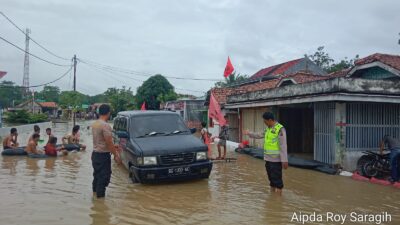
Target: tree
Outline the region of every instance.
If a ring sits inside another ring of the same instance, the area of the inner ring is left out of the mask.
[[[310,58],[314,63],[323,69],[327,72],[330,73],[338,71],[349,68],[353,66],[354,66],[354,62],[358,59],[359,59],[359,55],[357,55],[352,59],[350,59],[350,60],[346,57],[338,62],[337,64],[334,59],[332,59],[328,53],[324,51],[325,46],[320,46],[315,53],[311,55],[307,55],[307,54],[304,56]]]
[[[99,103],[104,103],[108,102],[108,100],[107,96],[103,93],[102,94],[94,95],[95,96],[90,96],[89,101],[90,104]]]
[[[4,108],[11,107],[15,106],[23,101],[22,88],[19,86],[15,85],[15,83],[11,81],[2,81],[0,84],[0,106]]]
[[[158,74],[151,77],[144,82],[137,90],[136,98],[137,102],[136,103],[139,109],[143,102],[146,102],[146,108],[149,109],[159,110],[161,101],[170,100],[176,100],[177,96],[174,90],[174,88],[164,76]]]
[[[59,105],[63,108],[68,108],[70,107],[75,108],[79,108],[84,104],[89,102],[89,98],[88,96],[76,91],[62,91],[59,98]]]
[[[42,91],[35,93],[35,98],[43,100],[47,102],[59,102],[60,92],[60,88],[56,86],[45,86]]]
[[[220,81],[215,83],[215,87],[224,87],[229,86],[237,82],[243,81],[247,79],[248,79],[248,77],[247,75],[243,75],[239,73],[237,75],[235,71],[234,73],[233,73],[229,76],[226,79],[225,77],[225,81]]]
[[[124,85],[121,89],[115,88],[108,88],[108,90],[103,94],[104,96],[104,100],[108,100],[107,101],[105,101],[110,103],[113,109],[113,115],[115,116],[118,112],[123,111],[129,110],[130,109],[134,109],[134,97],[133,93],[130,88],[127,89]]]
[[[326,70],[329,74],[330,73],[343,70],[343,69],[347,69],[352,67],[353,66],[354,66],[355,61],[359,59],[359,55],[356,55],[355,58],[348,60],[347,56],[338,63],[334,63]]]

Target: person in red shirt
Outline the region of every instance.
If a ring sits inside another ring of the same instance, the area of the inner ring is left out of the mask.
[[[57,141],[57,137],[53,137],[55,136],[51,137],[50,138],[50,139],[46,146],[44,147],[45,151],[45,154],[49,156],[57,156],[57,152],[63,150],[62,147],[58,147],[58,148],[56,147]],[[65,154],[64,150],[63,153]]]

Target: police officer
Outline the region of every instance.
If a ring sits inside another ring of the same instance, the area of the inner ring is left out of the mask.
[[[279,123],[275,120],[274,115],[270,112],[265,112],[263,115],[264,122],[267,127],[264,132],[265,133],[260,134],[246,130],[243,133],[243,134],[255,139],[264,139],[264,154],[265,166],[270,183],[271,191],[282,195],[282,190],[284,186],[282,176],[282,168],[287,169],[288,167],[287,147],[286,132],[284,127]]]
[[[110,106],[105,104],[104,104],[99,107],[100,118],[92,124],[93,142],[92,162],[93,170],[93,180],[92,184],[93,190],[93,194],[97,196],[97,198],[105,198],[106,187],[109,185],[112,171],[111,170],[111,154],[114,155],[114,158],[117,163],[121,163],[121,159],[119,153],[120,150],[119,147],[113,144],[112,135],[112,128],[107,122],[110,116]]]

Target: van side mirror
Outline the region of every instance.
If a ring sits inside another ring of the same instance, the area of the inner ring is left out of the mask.
[[[129,133],[125,131],[117,131],[115,132],[118,138],[129,138]]]
[[[196,133],[197,129],[195,128],[190,128],[190,130],[191,134],[192,134]]]

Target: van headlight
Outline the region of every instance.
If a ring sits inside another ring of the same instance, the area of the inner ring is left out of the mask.
[[[197,152],[196,155],[196,161],[207,160],[207,152]]]
[[[155,157],[143,157],[143,165],[157,165],[157,158]]]

